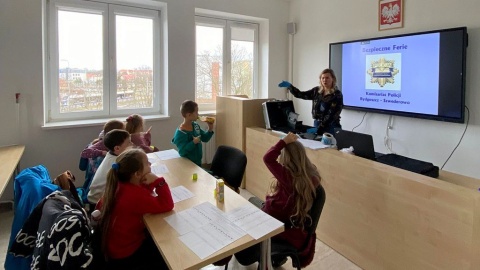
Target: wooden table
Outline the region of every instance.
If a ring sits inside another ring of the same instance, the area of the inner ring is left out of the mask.
[[[200,259],[197,255],[179,240],[177,231],[166,222],[164,218],[173,214],[200,204],[204,202],[209,202],[216,206],[222,211],[227,212],[241,206],[249,203],[247,200],[227,187],[225,189],[225,196],[224,202],[220,203],[215,200],[213,193],[216,183],[215,178],[186,158],[178,158],[162,161],[158,160],[154,163],[162,163],[166,165],[169,172],[160,176],[164,177],[171,188],[182,185],[196,195],[195,197],[176,203],[173,211],[167,213],[146,215],[144,219],[147,228],[152,236],[170,269],[197,269],[201,268],[253,245],[269,239],[273,236],[284,231],[283,227],[278,228],[261,238],[256,240],[248,235],[243,237],[208,257],[204,259]],[[197,173],[198,178],[196,182],[192,180],[192,173]],[[150,159],[153,154],[148,154]]]
[[[440,170],[439,179],[429,177],[330,149],[313,150],[306,149],[307,155],[319,170],[326,193],[326,200],[316,232],[320,240],[364,269],[444,269],[469,270],[480,269],[480,191],[480,180]],[[258,197],[264,197],[273,177],[261,160],[267,150],[279,140],[279,135],[261,128],[247,128],[246,152],[248,160],[246,172],[246,189]]]
[[[19,173],[19,163],[24,151],[25,146],[21,145],[12,146],[0,147],[0,198],[3,193],[6,186],[11,178]]]

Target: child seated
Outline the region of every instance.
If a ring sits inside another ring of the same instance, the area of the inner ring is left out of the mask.
[[[83,158],[87,158],[94,159],[100,156],[104,156],[107,154],[108,150],[104,144],[103,140],[103,136],[110,131],[114,129],[125,129],[125,125],[122,121],[116,120],[109,120],[104,126],[102,133],[100,133],[99,138],[97,138],[90,143],[81,153],[81,157]]]
[[[307,227],[311,225],[312,219],[309,212],[316,196],[316,189],[321,183],[321,179],[319,171],[307,156],[303,145],[297,141],[297,135],[289,132],[284,138],[280,140],[267,151],[263,158],[264,163],[276,179],[271,186],[271,192],[266,197],[265,203],[262,206],[262,210],[285,224],[285,231],[273,237],[272,240],[276,240],[285,242],[299,250],[304,249],[303,253],[299,255],[300,265],[302,268],[311,263],[315,252],[315,238],[310,238],[307,246],[304,246],[308,236]],[[260,244],[257,244],[234,254],[238,262],[243,265],[249,265],[260,260]],[[273,266],[277,267],[286,262],[286,258],[280,258],[278,262],[273,261]]]
[[[105,134],[103,141],[105,145],[109,151],[106,155],[103,161],[96,172],[90,186],[90,190],[87,197],[89,203],[95,205],[99,200],[103,194],[105,187],[107,179],[107,174],[118,155],[120,154],[128,148],[132,146],[132,143],[130,139],[130,135],[126,130],[115,129]]]
[[[181,125],[176,130],[172,142],[178,149],[179,155],[187,158],[199,166],[201,166],[202,154],[202,144],[199,142],[208,142],[214,134],[213,129],[213,122],[206,122],[208,125],[208,131],[205,131],[200,128],[199,124],[195,122],[198,118],[198,105],[195,101],[187,100],[181,104],[180,111],[184,119]]]
[[[151,127],[144,133],[144,121],[143,117],[137,114],[131,114],[126,120],[126,129],[131,135],[131,140],[133,144],[143,149],[145,153],[149,153],[153,152],[158,151],[158,148],[151,146]]]
[[[103,253],[107,259],[107,269],[168,269],[156,245],[147,230],[143,220],[145,214],[154,214],[171,211],[174,205],[170,190],[168,185],[163,177],[159,177],[152,173],[147,156],[141,149],[129,149],[122,153],[111,166],[107,178],[107,182],[104,195],[97,206],[101,213],[99,224],[102,238],[101,245]]]

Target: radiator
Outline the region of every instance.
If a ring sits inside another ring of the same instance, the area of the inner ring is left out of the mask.
[[[211,164],[216,151],[215,134],[214,134],[210,140],[209,142],[205,143],[202,142],[203,146],[203,151],[202,164]]]

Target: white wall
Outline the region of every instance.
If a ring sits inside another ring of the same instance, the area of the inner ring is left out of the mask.
[[[363,1],[353,0],[335,1],[297,0],[290,3],[290,21],[297,23],[297,33],[294,37],[293,84],[303,90],[307,90],[318,84],[318,74],[329,65],[329,43],[381,36],[400,34],[464,26],[468,27],[469,43],[467,54],[466,103],[471,113],[469,126],[461,144],[443,169],[480,179],[480,166],[479,162],[480,144],[477,140],[480,133],[479,123],[480,111],[480,79],[479,72],[480,54],[479,50],[480,38],[480,21],[478,17],[480,1],[474,0],[457,1],[443,0],[405,1],[404,20],[404,27],[399,29],[378,31],[377,23],[378,1]],[[394,153],[430,162],[441,167],[457,144],[466,125],[394,116],[393,130],[389,131]],[[383,140],[389,115],[368,113],[363,123],[355,131],[373,134],[376,151],[387,153]],[[343,110],[341,122],[344,129],[350,130],[361,122],[364,112]],[[295,99],[295,105],[301,116],[301,120],[313,124],[310,112],[311,102]]]
[[[44,163],[49,170],[52,177],[67,169],[73,170],[79,180],[84,176],[77,168],[80,152],[88,142],[97,136],[102,127],[102,125],[78,128],[45,130],[41,128],[43,121],[43,108],[42,41],[42,0],[0,0],[0,145],[25,144],[26,150],[21,161],[22,168]],[[186,99],[194,99],[195,65],[195,8],[199,8],[263,18],[268,22],[265,26],[269,32],[265,43],[260,50],[265,53],[262,57],[269,60],[263,67],[262,78],[267,78],[262,85],[263,96],[284,97],[284,93],[277,91],[276,83],[287,75],[288,36],[286,32],[286,25],[288,21],[288,3],[275,0],[244,0],[240,1],[226,0],[164,0],[167,5],[168,27],[168,103],[170,118],[165,120],[149,121],[147,125],[152,125],[152,143],[162,149],[172,148],[170,141],[176,127],[182,120],[178,110],[180,103]],[[18,125],[14,93],[21,92],[20,119]],[[2,200],[12,198],[11,186],[7,188]],[[272,94],[268,93],[269,87],[275,90]],[[266,33],[261,33],[263,39]]]

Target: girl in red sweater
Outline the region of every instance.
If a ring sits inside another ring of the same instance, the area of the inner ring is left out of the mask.
[[[276,179],[272,184],[270,194],[266,196],[266,200],[263,205],[262,210],[285,224],[285,231],[273,238],[276,240],[285,241],[299,249],[307,239],[307,233],[304,228],[311,224],[311,218],[308,212],[311,208],[316,195],[315,193],[316,189],[320,184],[321,178],[316,166],[310,161],[306,154],[305,149],[301,143],[297,141],[298,136],[292,133],[288,133],[284,138],[280,140],[268,150],[263,159],[265,164]],[[240,264],[245,265],[251,264],[259,260],[260,254],[260,246],[256,245],[234,254]],[[304,254],[300,254],[300,260],[303,267],[309,264],[313,258],[315,250],[315,239],[312,238]],[[278,267],[287,260],[282,258],[280,261],[272,262],[274,267]]]
[[[174,205],[170,190],[164,178],[151,173],[150,164],[144,151],[140,149],[129,149],[118,156],[107,176],[107,182],[104,195],[97,208],[100,207],[102,215],[99,224],[102,239],[101,244],[103,253],[107,259],[107,265],[109,269],[168,269],[158,249],[151,238],[143,222],[143,215],[150,213],[158,213],[167,212],[173,209]]]

